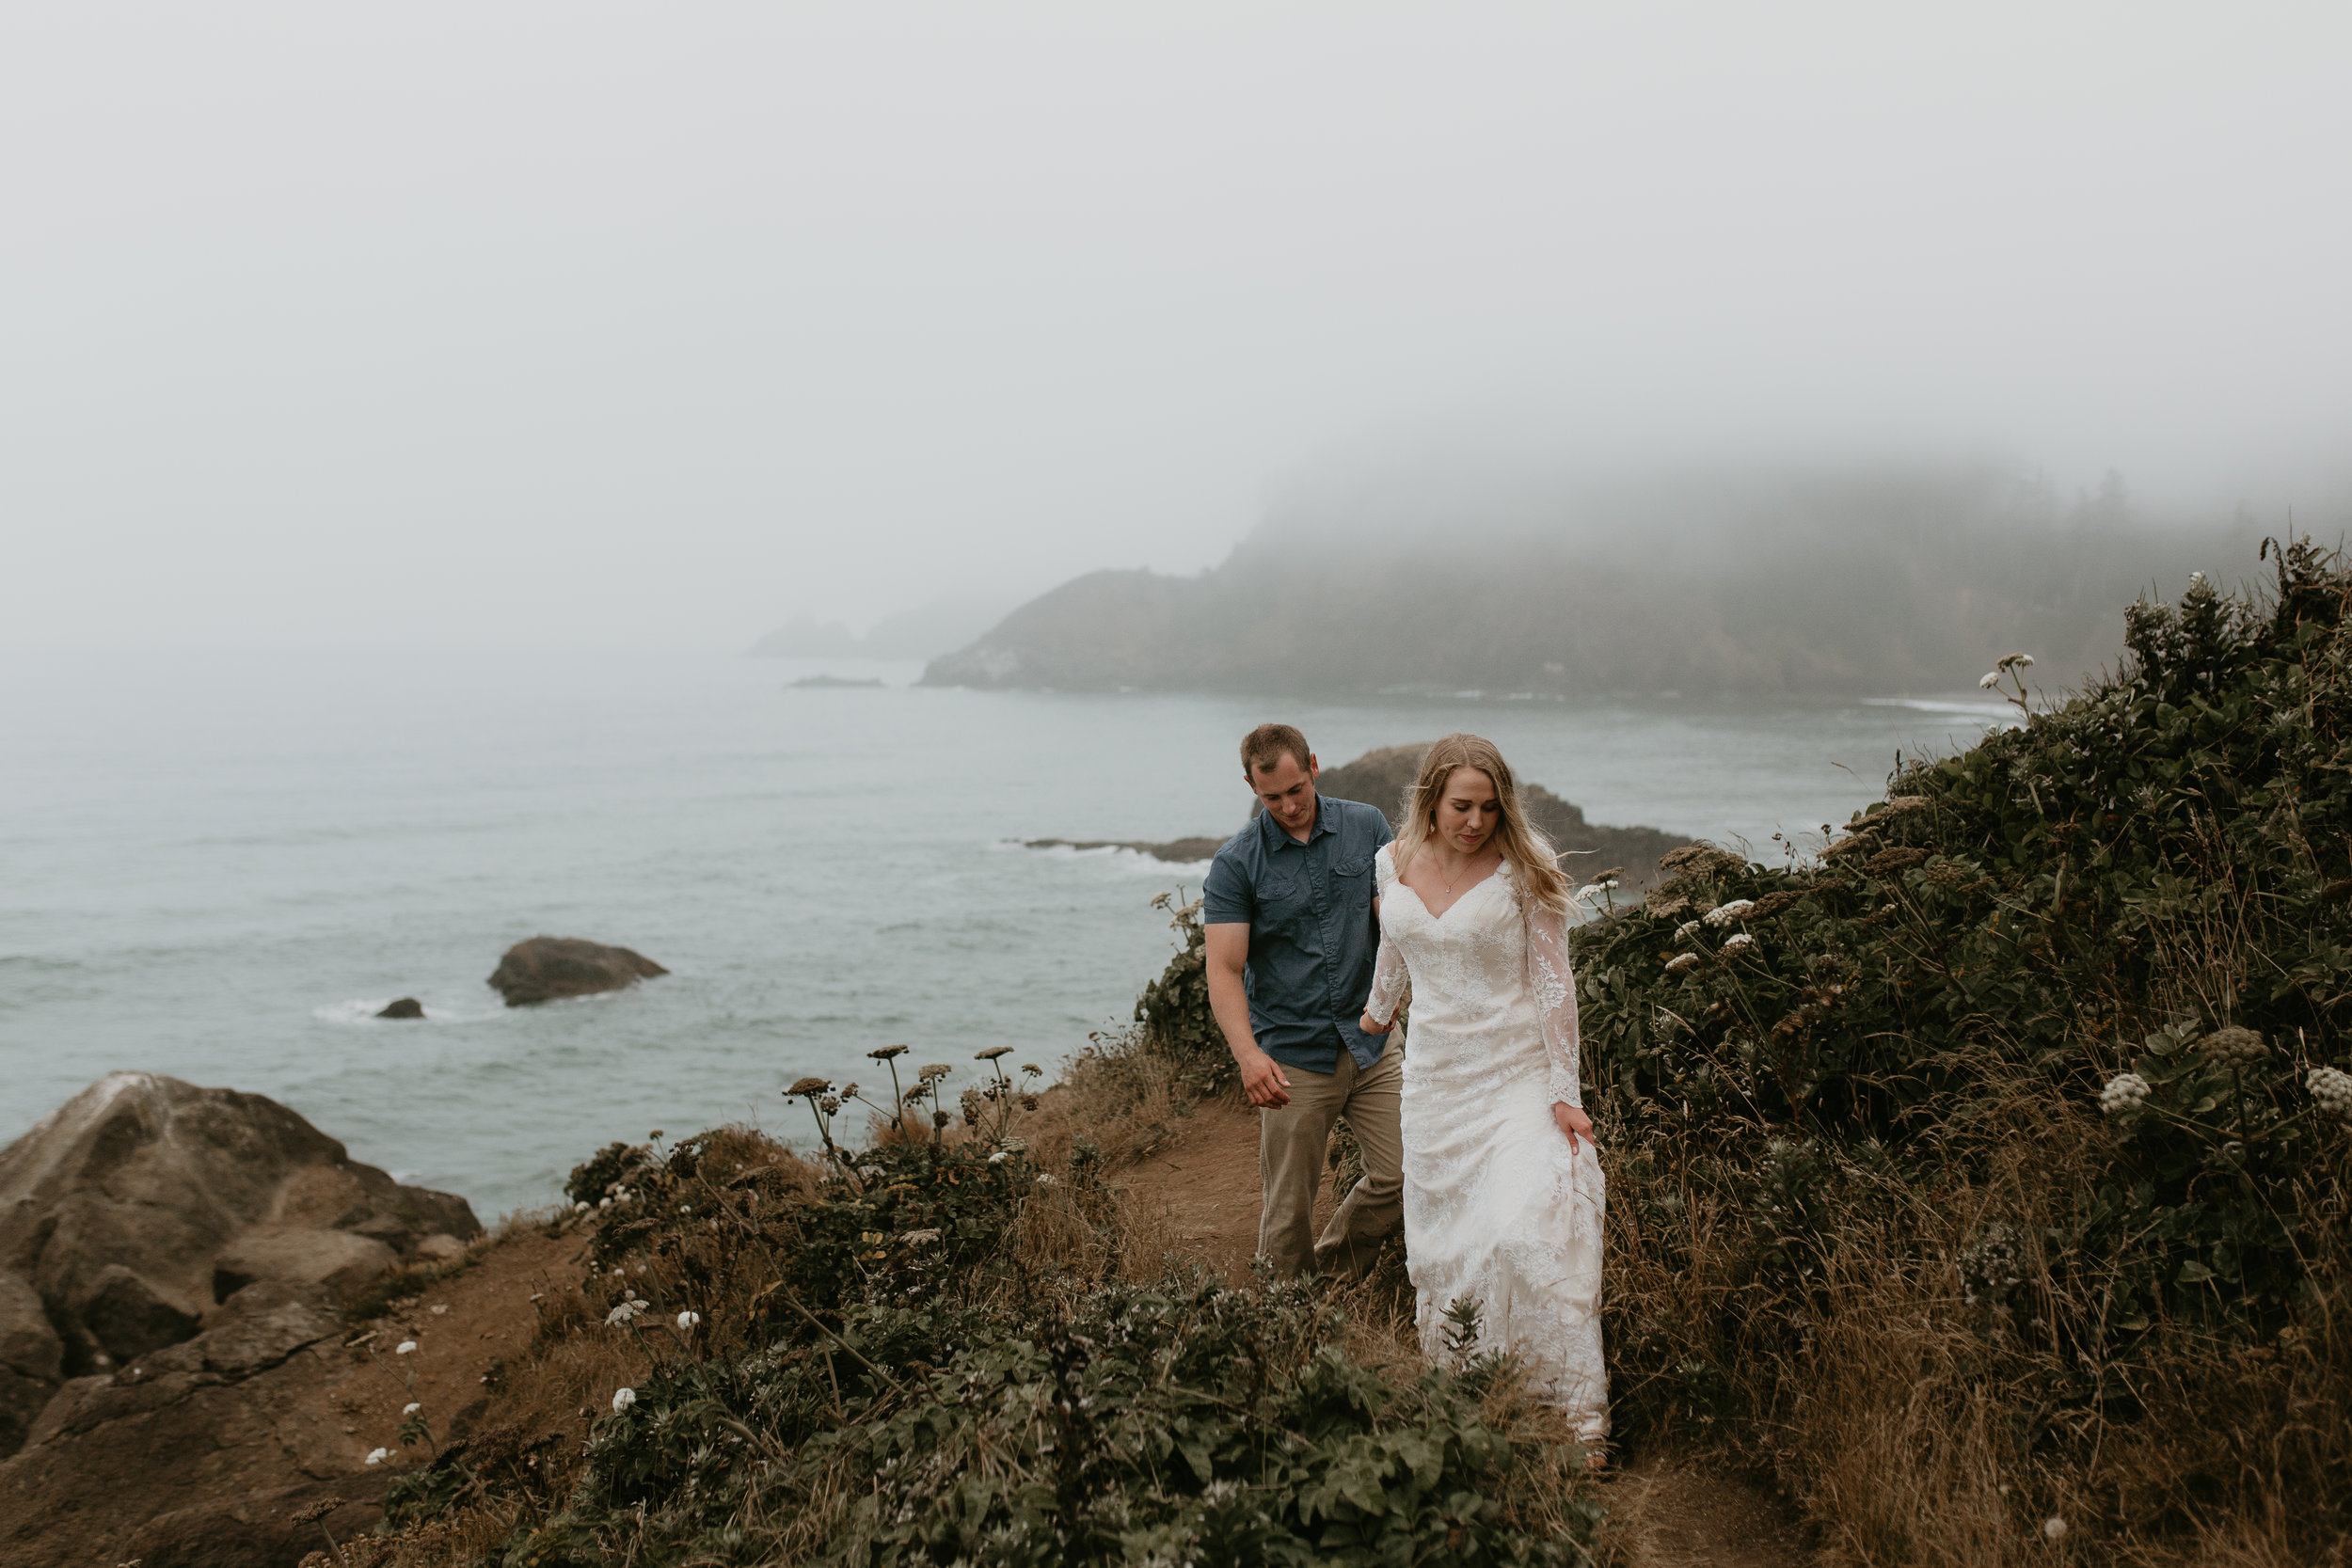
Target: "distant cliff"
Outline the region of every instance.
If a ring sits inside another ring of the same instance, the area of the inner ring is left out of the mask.
[[[1437,501],[1352,519],[1345,507],[1281,517],[1258,531],[1216,568],[1188,578],[1138,571],[1096,571],[1029,601],[968,645],[931,660],[922,683],[936,686],[1351,693],[1477,689],[1489,693],[1861,693],[1965,689],[2003,652],[2034,652],[2042,674],[2061,683],[2110,661],[2121,648],[2122,607],[2151,585],[2175,588],[2195,568],[2216,573],[2250,558],[2252,541],[2221,529],[2158,531],[2132,519],[2117,493],[2062,508],[2030,482],[1994,469],[1661,485],[1449,512]]]

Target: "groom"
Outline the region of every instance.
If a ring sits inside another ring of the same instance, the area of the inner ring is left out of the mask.
[[[1266,723],[1250,732],[1240,746],[1245,776],[1264,811],[1217,851],[1203,888],[1207,978],[1213,1012],[1238,1065],[1247,1097],[1261,1110],[1263,1205],[1258,1249],[1283,1278],[1311,1264],[1320,1272],[1360,1272],[1369,1266],[1381,1239],[1401,1225],[1400,1053],[1384,1053],[1386,1037],[1366,1035],[1358,1027],[1372,984],[1378,937],[1375,852],[1392,836],[1383,813],[1370,805],[1318,796],[1319,765],[1297,728]],[[1311,1220],[1333,1121],[1343,1115],[1362,1153],[1365,1170],[1317,1240]]]

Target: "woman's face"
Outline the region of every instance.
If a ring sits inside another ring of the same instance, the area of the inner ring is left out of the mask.
[[[1500,804],[1494,784],[1486,772],[1474,767],[1454,768],[1442,785],[1433,819],[1436,836],[1460,853],[1474,854],[1488,844],[1500,821]]]

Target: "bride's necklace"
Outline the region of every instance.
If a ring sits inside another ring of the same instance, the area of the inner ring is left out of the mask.
[[[1448,879],[1435,855],[1432,855],[1432,867],[1444,886],[1450,901],[1454,898],[1454,881],[1469,869],[1475,857],[1464,861],[1454,874],[1454,879]]]

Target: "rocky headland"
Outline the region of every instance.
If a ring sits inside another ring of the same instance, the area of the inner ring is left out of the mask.
[[[1603,872],[1613,872],[1629,891],[1645,887],[1657,880],[1659,857],[1689,842],[1680,836],[1647,827],[1595,824],[1587,821],[1581,809],[1541,785],[1520,781],[1522,802],[1534,825],[1547,835],[1562,857],[1562,864],[1581,881],[1591,881]],[[1377,749],[1343,765],[1323,768],[1317,784],[1324,796],[1376,805],[1388,817],[1392,829],[1401,825],[1406,801],[1430,741]],[[1067,847],[1077,850],[1127,849],[1169,863],[1193,863],[1212,859],[1225,839],[1197,835],[1171,841],[1083,841],[1045,838],[1024,841],[1031,848]]]
[[[1452,493],[1299,501],[1268,519],[1216,567],[1191,577],[1111,569],[1079,577],[1028,601],[965,645],[930,661],[923,685],[1053,689],[1556,698],[1848,695],[1962,690],[2001,652],[2030,647],[2058,682],[2111,662],[2122,652],[2123,609],[2152,582],[2168,587],[2253,546],[2242,529],[2151,527],[2112,492],[2065,507],[2033,475],[1975,466],[1969,468],[1736,475],[1609,486],[1539,486],[1511,499],[1472,505]]]

